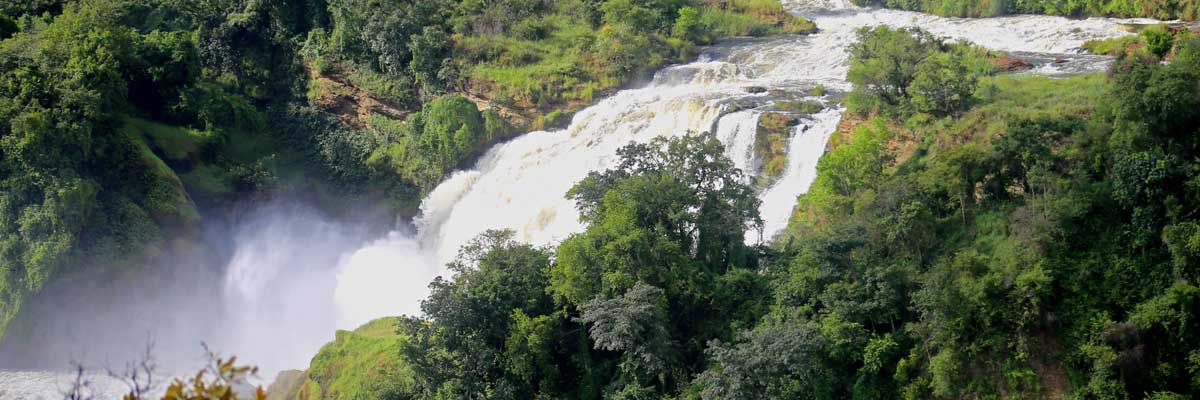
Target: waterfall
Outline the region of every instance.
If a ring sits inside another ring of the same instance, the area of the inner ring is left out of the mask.
[[[631,141],[644,142],[658,136],[677,136],[692,131],[712,131],[727,147],[727,154],[737,166],[751,172],[757,169],[753,151],[758,118],[783,92],[803,98],[817,84],[834,91],[847,91],[848,49],[859,28],[877,25],[918,26],[939,36],[965,40],[997,50],[1035,53],[1048,59],[1033,73],[1052,74],[1104,69],[1108,59],[1076,55],[1083,41],[1125,35],[1114,20],[1095,18],[1080,20],[1043,16],[1015,16],[985,19],[942,18],[913,12],[856,8],[844,0],[784,0],[784,5],[815,20],[821,31],[812,35],[754,39],[733,39],[705,50],[696,62],[665,68],[644,88],[623,90],[577,113],[566,129],[528,133],[490,149],[471,169],[455,173],[423,200],[414,228],[345,246],[330,246],[314,254],[322,241],[337,241],[337,228],[286,225],[246,231],[264,237],[239,239],[233,262],[226,267],[222,295],[233,312],[250,310],[250,315],[229,319],[239,324],[270,324],[270,329],[233,330],[213,340],[197,333],[178,342],[209,340],[223,353],[241,355],[244,362],[263,365],[267,379],[281,368],[303,368],[319,344],[332,339],[334,329],[352,329],[373,318],[398,314],[420,315],[419,302],[428,294],[427,284],[435,277],[448,275],[443,265],[455,256],[460,246],[485,229],[512,229],[520,240],[539,245],[551,245],[582,229],[574,204],[563,195],[589,172],[609,168],[617,161],[616,150]],[[788,168],[774,184],[760,191],[766,238],[784,229],[796,200],[815,179],[817,163],[843,112],[835,105],[815,114],[801,116],[787,147]],[[0,386],[32,398],[57,398],[57,393],[45,395],[44,378],[32,378],[26,372],[0,372]],[[296,282],[297,264],[303,265],[304,278],[319,281],[302,290],[284,285]],[[307,337],[282,340],[279,335],[288,333]],[[298,300],[311,307],[286,308]],[[322,262],[320,269],[307,264]]]
[[[761,200],[760,213],[765,222],[764,234],[767,239],[771,238],[786,228],[798,195],[806,191],[816,177],[816,164],[824,152],[826,143],[836,128],[843,110],[838,108],[829,108],[804,120],[796,127],[788,146],[787,168],[779,180],[760,195]]]
[[[615,150],[631,141],[644,142],[656,136],[678,136],[690,131],[713,131],[727,147],[727,153],[739,168],[755,171],[752,149],[759,108],[777,100],[766,94],[751,94],[751,88],[766,88],[802,95],[816,85],[847,91],[848,45],[854,42],[857,28],[880,25],[899,27],[919,26],[941,37],[965,40],[998,50],[1056,54],[1070,61],[1085,40],[1126,35],[1109,19],[1096,18],[1080,20],[1043,16],[1018,16],[984,19],[943,18],[919,13],[877,9],[858,9],[843,1],[830,0],[825,4],[784,2],[788,6],[814,19],[821,31],[815,35],[781,37],[768,40],[735,40],[708,50],[694,63],[670,67],[659,72],[648,87],[622,91],[578,113],[565,130],[532,132],[491,149],[472,170],[459,173],[440,186],[422,205],[423,215],[415,235],[395,235],[366,247],[338,267],[340,277],[357,277],[338,280],[338,291],[356,294],[337,305],[346,316],[339,328],[349,329],[374,317],[417,311],[414,304],[427,294],[421,284],[447,272],[442,268],[470,238],[487,229],[513,229],[521,240],[539,245],[553,244],[582,229],[575,206],[563,196],[570,187],[591,171],[607,169],[616,162]],[[788,145],[788,168],[779,180],[760,194],[767,239],[785,228],[796,198],[816,179],[816,164],[840,119],[841,109],[831,108],[802,119]],[[372,291],[373,280],[367,271],[377,271],[376,279],[395,282],[394,289]],[[364,253],[383,254],[386,248],[407,249],[391,259],[360,256]],[[1043,66],[1040,73],[1060,73],[1074,64]],[[1081,69],[1105,67],[1086,56]],[[390,313],[378,305],[382,303],[395,303]],[[455,192],[454,196],[438,195],[443,190]]]
[[[754,155],[755,138],[759,119],[761,112],[754,110],[746,110],[728,114],[720,118],[717,124],[716,138],[726,145],[725,155],[732,160],[735,166],[744,171],[752,171],[758,168]]]

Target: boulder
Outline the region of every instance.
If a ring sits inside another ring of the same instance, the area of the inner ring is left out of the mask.
[[[1012,72],[1028,70],[1034,68],[1034,65],[1023,59],[1015,57],[1006,56],[995,59],[995,62],[997,69],[1003,72]]]

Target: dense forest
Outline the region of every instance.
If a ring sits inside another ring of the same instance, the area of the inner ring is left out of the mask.
[[[787,233],[767,248],[743,245],[743,232],[759,227],[753,190],[708,133],[624,147],[618,167],[589,175],[565,195],[575,200],[589,227],[553,248],[537,248],[514,241],[510,232],[486,232],[462,250],[449,279],[436,281],[422,306],[425,318],[386,318],[339,337],[318,354],[308,372],[284,373],[269,392],[302,398],[859,399],[993,398],[1182,399],[1200,396],[1200,261],[1196,151],[1200,113],[1200,39],[1179,35],[1162,55],[1142,51],[1121,56],[1107,73],[1061,78],[997,74],[993,53],[965,44],[944,42],[920,30],[880,28],[861,30],[849,74],[856,88],[845,100],[848,110],[810,192],[800,198]]]
[[[25,300],[70,265],[88,264],[89,268],[125,268],[167,252],[171,241],[196,235],[205,219],[221,219],[225,210],[244,201],[288,193],[309,197],[319,204],[384,204],[376,211],[340,209],[348,218],[389,221],[394,214],[413,215],[420,198],[452,170],[469,162],[488,146],[522,130],[565,123],[567,115],[608,91],[642,78],[657,67],[694,56],[693,47],[725,36],[812,32],[812,22],[788,14],[775,1],[609,0],[532,1],[520,0],[211,0],[6,0],[0,3],[0,148],[0,337]]]
[[[1103,16],[1125,18],[1140,17],[1164,20],[1178,20],[1195,21],[1200,19],[1200,2],[1189,0],[1085,0],[1075,1],[1053,0],[936,0],[851,0],[854,4],[862,6],[877,6],[914,11],[920,11],[945,16],[968,17],[990,17],[1011,14],[1042,14],[1074,17],[1091,16]]]

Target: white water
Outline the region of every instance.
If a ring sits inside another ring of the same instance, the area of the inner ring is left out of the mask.
[[[730,112],[733,107],[764,107],[772,101],[765,95],[749,94],[750,87],[790,90],[810,88],[818,84],[847,91],[848,45],[853,42],[857,28],[876,25],[919,26],[939,36],[968,41],[998,50],[1063,54],[1074,54],[1085,40],[1126,35],[1109,19],[1072,20],[1058,17],[1020,16],[986,19],[953,19],[903,11],[858,9],[846,3],[814,5],[810,2],[784,1],[785,5],[814,19],[822,31],[814,35],[785,37],[764,41],[747,41],[714,48],[694,63],[667,68],[646,88],[625,90],[579,113],[566,130],[530,133],[490,150],[474,169],[456,174],[423,203],[424,218],[418,221],[417,235],[394,235],[360,250],[353,261],[339,267],[345,279],[339,282],[339,292],[354,294],[339,297],[338,306],[346,315],[344,329],[382,315],[416,311],[415,304],[427,293],[421,289],[377,293],[358,285],[375,277],[390,280],[428,282],[464,243],[484,229],[513,229],[520,239],[536,244],[552,244],[582,229],[573,203],[563,197],[567,190],[589,172],[613,166],[615,150],[631,141],[643,142],[658,136],[677,136],[689,131],[713,131],[728,146],[727,153],[740,168],[753,168],[752,150],[755,124],[760,113],[754,109]],[[766,222],[765,237],[769,238],[785,227],[796,197],[804,192],[815,177],[815,166],[839,120],[841,110],[830,109],[803,119],[789,145],[787,171],[775,185],[761,193],[761,212]],[[1075,65],[1044,66],[1041,73],[1056,74]],[[382,310],[381,301],[391,307],[392,313],[360,313],[365,310]],[[1104,63],[1088,63],[1080,68],[1102,68]]]
[[[269,366],[263,376],[269,379],[281,368],[302,368],[320,344],[332,339],[334,329],[351,329],[371,319],[387,315],[419,314],[419,301],[427,295],[426,285],[436,276],[445,274],[444,265],[463,243],[484,230],[499,228],[516,230],[519,239],[538,244],[552,244],[582,229],[573,203],[563,197],[567,190],[590,171],[606,169],[616,161],[615,150],[631,141],[643,142],[657,136],[675,136],[690,131],[713,131],[727,146],[727,153],[739,167],[753,169],[758,161],[752,158],[755,125],[761,112],[771,106],[772,95],[748,93],[753,86],[799,93],[817,85],[848,91],[846,50],[858,28],[872,25],[918,26],[944,37],[963,39],[997,50],[1048,53],[1073,53],[1085,40],[1123,35],[1111,19],[1072,20],[1040,16],[1021,16],[987,19],[950,19],[909,12],[857,9],[843,2],[783,1],[787,7],[813,18],[821,29],[819,34],[759,40],[737,40],[712,48],[696,62],[662,70],[648,87],[622,91],[577,114],[568,129],[550,132],[532,132],[491,149],[472,170],[457,172],[425,199],[415,232],[397,231],[356,248],[336,251],[323,258],[340,260],[332,268],[304,271],[312,279],[334,281],[312,285],[317,289],[294,292],[271,282],[292,281],[293,265],[307,245],[288,242],[289,231],[240,242],[233,262],[227,269],[223,296],[247,305],[248,315],[236,319],[239,324],[270,325],[269,329],[236,330],[238,336],[217,341],[221,352],[242,355],[245,362]],[[795,200],[815,179],[815,166],[840,118],[840,109],[832,108],[803,118],[788,146],[788,168],[778,182],[760,194],[767,238],[785,227]],[[0,372],[0,398],[58,398],[51,374]],[[1091,61],[1041,66],[1037,72],[1052,74],[1067,71],[1102,68],[1104,63]],[[319,304],[316,314],[308,315],[310,302]],[[306,307],[285,307],[298,300]],[[758,241],[757,231],[746,239]]]

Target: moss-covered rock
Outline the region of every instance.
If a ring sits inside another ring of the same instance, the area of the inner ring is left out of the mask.
[[[797,120],[791,115],[775,112],[770,112],[762,115],[759,121],[754,146],[755,158],[760,161],[760,170],[758,176],[758,185],[763,188],[768,187],[776,181],[783,173],[787,166],[787,157],[788,143]]]

